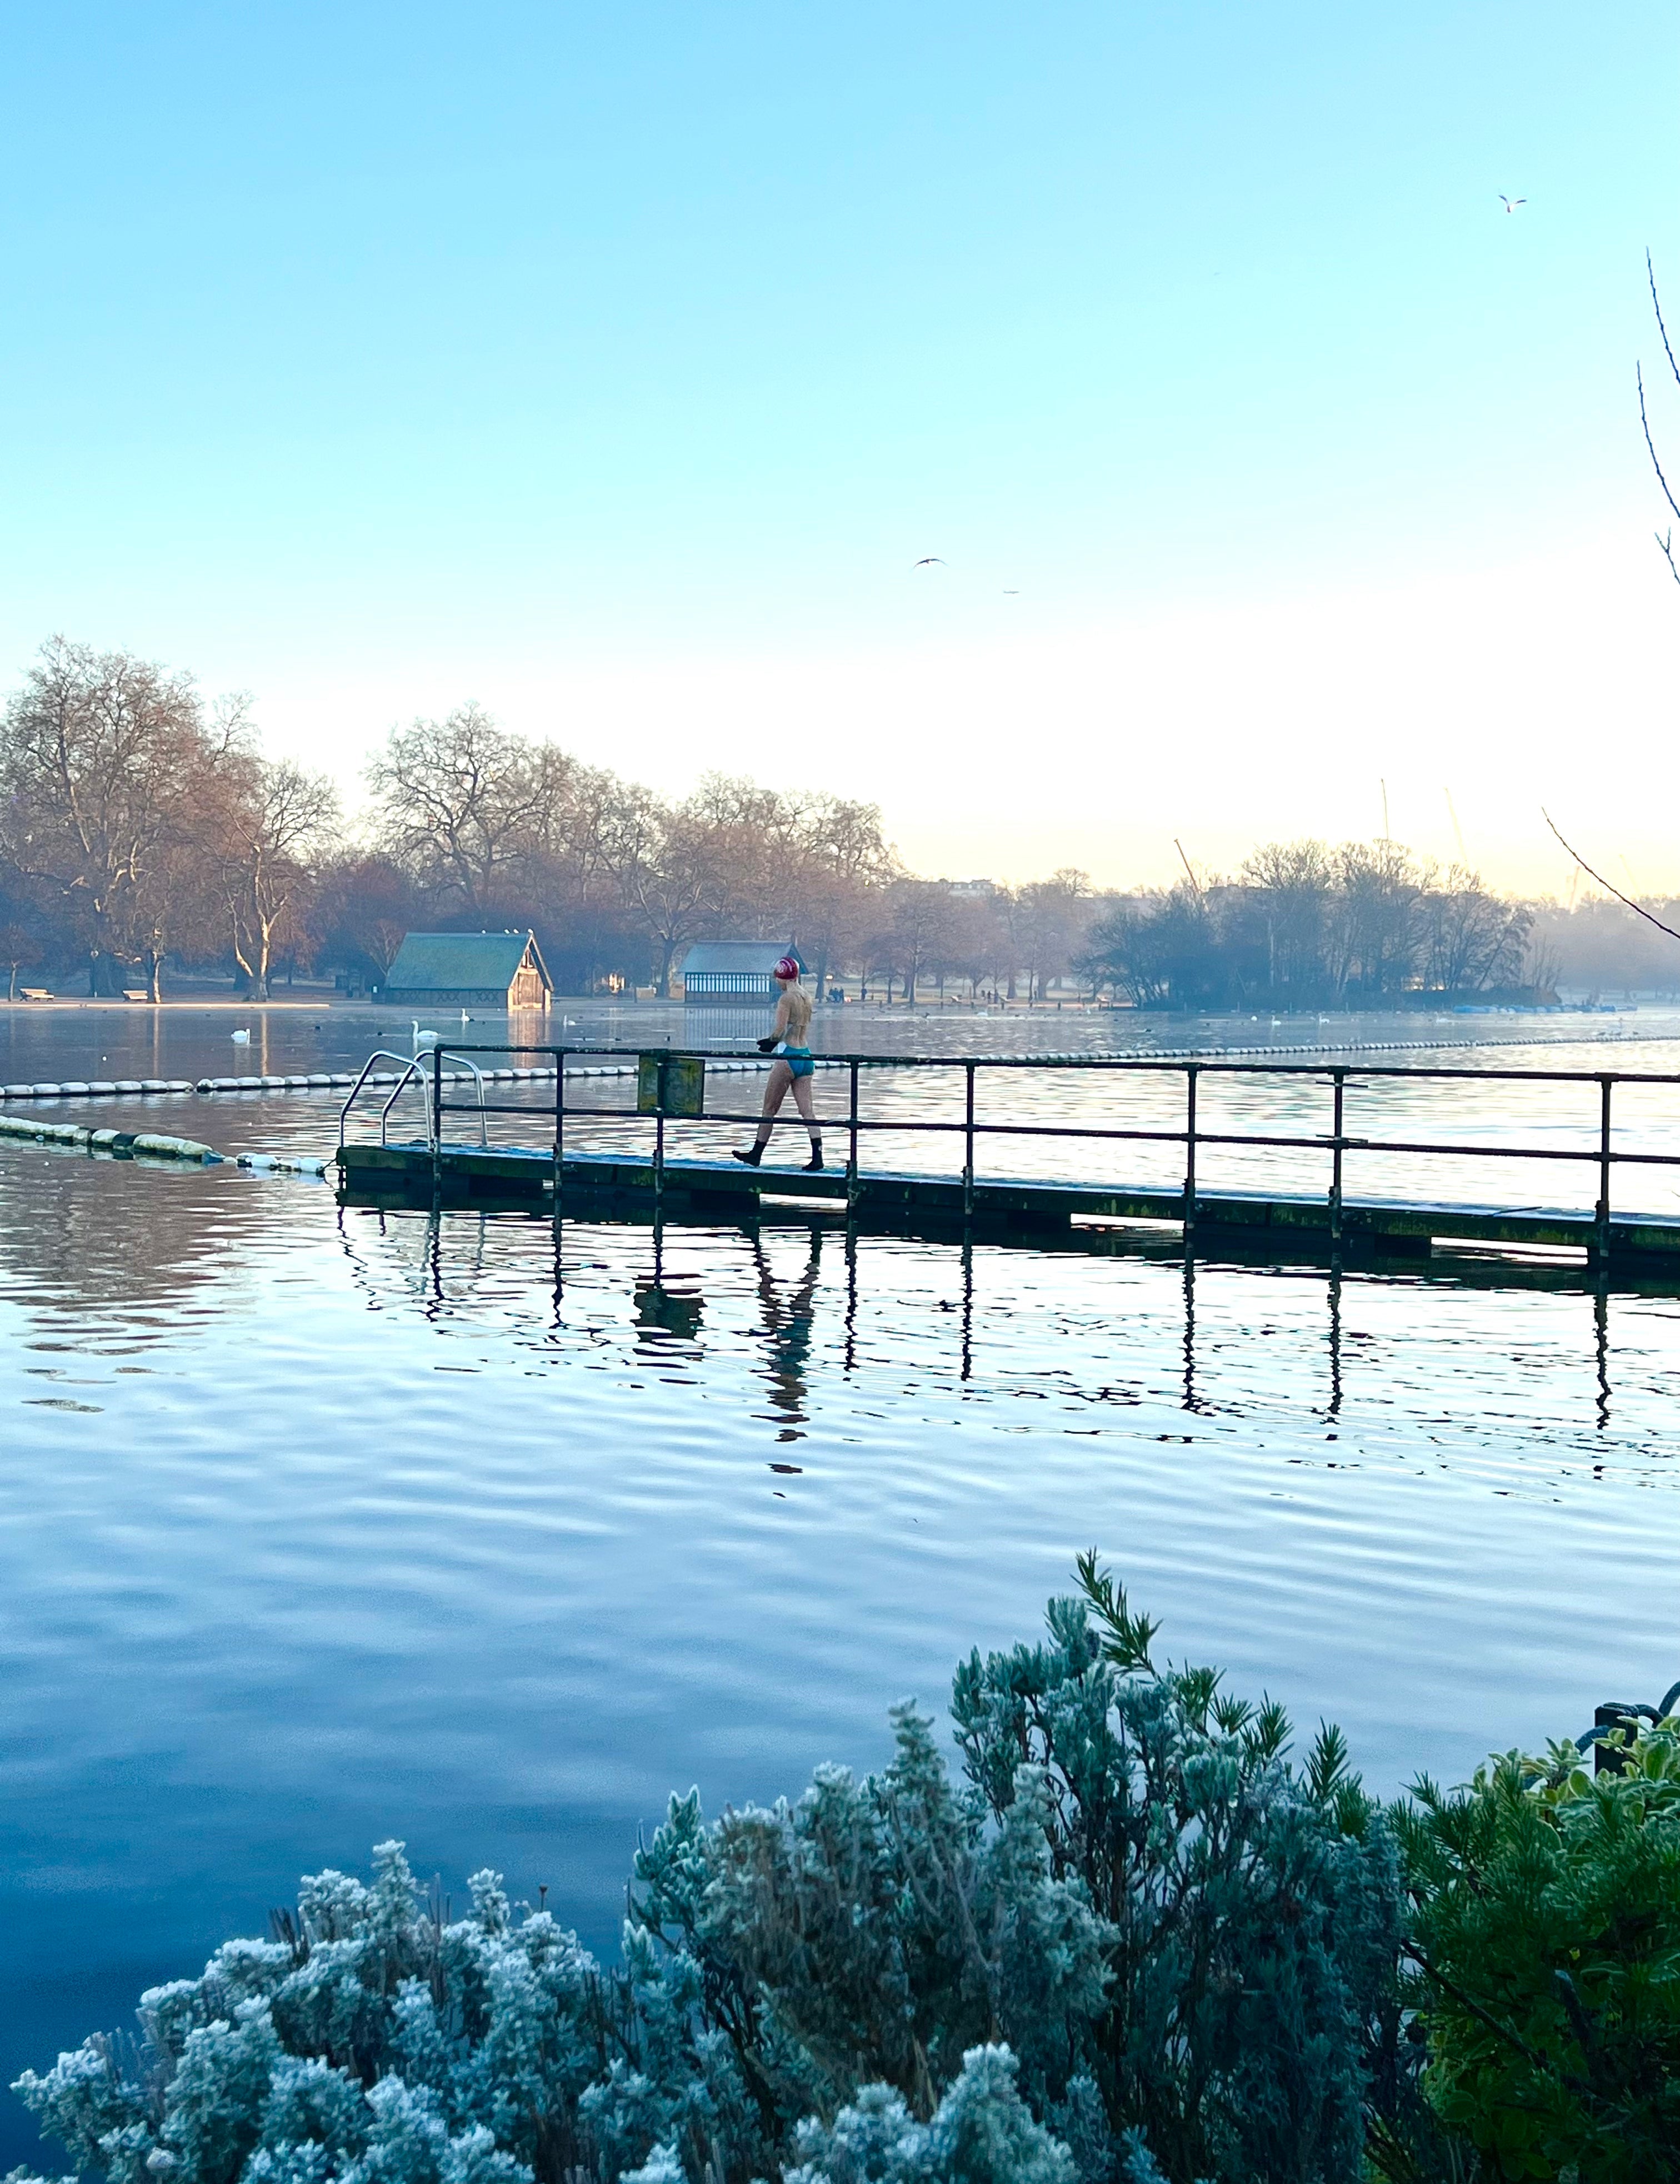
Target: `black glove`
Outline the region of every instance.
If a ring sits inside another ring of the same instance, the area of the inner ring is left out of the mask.
[[[773,1034],[759,1039],[756,1042],[759,1051],[765,1054],[772,1052],[780,1041]]]

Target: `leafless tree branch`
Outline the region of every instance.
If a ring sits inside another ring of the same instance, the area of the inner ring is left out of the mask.
[[[1662,314],[1650,254],[1648,249],[1647,255],[1648,279],[1653,302],[1654,309],[1666,356],[1677,383],[1680,385],[1680,365],[1677,363],[1669,339]]]
[[[1566,840],[1542,806],[1542,815],[1550,830],[1577,865],[1596,883],[1617,900],[1670,937],[1680,941],[1680,934],[1610,883],[1592,867]]]
[[[1655,446],[1648,420],[1641,368],[1636,365],[1636,384],[1638,387],[1641,421],[1647,447],[1661,488],[1671,509],[1677,516],[1680,516],[1680,502],[1676,501],[1673,493],[1669,487]]]

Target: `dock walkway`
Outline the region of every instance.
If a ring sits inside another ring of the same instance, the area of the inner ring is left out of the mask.
[[[869,1226],[1001,1228],[1023,1236],[1099,1222],[1185,1225],[1187,1196],[1180,1189],[1095,1186],[1033,1180],[982,1181],[904,1173],[747,1167],[734,1161],[667,1157],[659,1170],[644,1156],[568,1152],[560,1166],[562,1199],[626,1203],[679,1220],[739,1218],[787,1200],[834,1208]],[[438,1186],[448,1203],[551,1204],[556,1169],[551,1150],[507,1146],[471,1147],[414,1143],[346,1143],[337,1156],[346,1196],[371,1202],[427,1203]],[[1348,1198],[1340,1204],[1340,1240],[1394,1253],[1427,1251],[1437,1242],[1601,1249],[1602,1228],[1594,1214],[1538,1206],[1510,1207]],[[1321,1252],[1332,1240],[1332,1210],[1327,1198],[1223,1190],[1195,1194],[1190,1224],[1199,1241]],[[1620,1213],[1608,1223],[1610,1256],[1634,1263],[1680,1259],[1680,1219]]]

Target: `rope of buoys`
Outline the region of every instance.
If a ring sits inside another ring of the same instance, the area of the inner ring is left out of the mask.
[[[181,1137],[159,1133],[92,1129],[83,1125],[51,1121],[42,1117],[0,1116],[0,1138],[45,1143],[125,1156],[140,1156],[208,1165],[221,1162],[224,1156],[205,1144]]]
[[[1143,1047],[1097,1053],[1088,1050],[1044,1052],[1028,1056],[997,1054],[938,1057],[954,1066],[1103,1061],[1121,1063],[1409,1051],[1462,1051],[1638,1041],[1643,1034],[1618,1028],[1580,1042],[1549,1039],[1432,1039]],[[199,1095],[351,1089],[358,1082],[357,1072],[317,1072],[307,1073],[203,1078],[195,1080],[136,1079],[15,1083],[0,1085],[0,1102],[194,1094]],[[480,1071],[444,1070],[442,1081],[454,1086],[476,1083],[554,1082],[556,1069],[505,1067]],[[566,1078],[621,1078],[636,1073],[634,1061],[568,1063]],[[707,1056],[707,1068],[718,1073],[759,1072],[772,1067],[772,1057]],[[884,1054],[864,1058],[864,1066],[910,1067],[927,1058]],[[406,1081],[403,1072],[381,1072],[363,1079],[367,1087],[396,1086]],[[815,1066],[824,1070],[846,1067],[847,1061],[818,1056]]]
[[[91,1128],[84,1125],[52,1121],[42,1117],[0,1116],[0,1139],[40,1143],[117,1157],[162,1159],[203,1166],[228,1163],[254,1173],[324,1176],[328,1167],[325,1158],[307,1155],[243,1153],[232,1157],[198,1141],[168,1134]]]

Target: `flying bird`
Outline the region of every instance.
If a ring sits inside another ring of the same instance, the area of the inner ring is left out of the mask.
[[[927,556],[918,560],[913,566],[916,568],[929,566],[947,566],[943,557]]]
[[[1520,198],[1513,201],[1499,192],[1500,199],[1507,214],[1512,214],[1521,206],[1526,203],[1526,198]]]
[[[1003,596],[1019,596],[1019,590],[1015,588],[1004,588]]]

